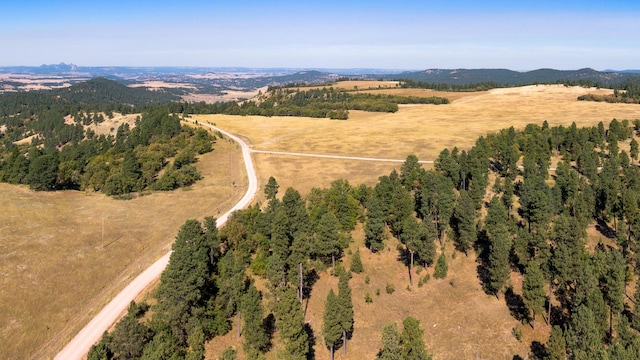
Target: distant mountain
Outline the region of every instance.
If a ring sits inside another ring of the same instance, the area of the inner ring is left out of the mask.
[[[388,75],[384,78],[406,79],[434,83],[445,83],[455,85],[462,85],[485,82],[495,82],[500,84],[509,85],[544,83],[552,83],[562,81],[573,81],[588,80],[606,85],[614,85],[619,84],[631,78],[637,77],[638,74],[617,72],[602,72],[587,68],[574,70],[541,69],[525,72],[521,72],[505,69],[431,69],[414,72],[405,72],[395,75]]]
[[[177,84],[190,84],[196,87],[196,93],[213,94],[227,89],[250,90],[266,86],[280,86],[292,83],[301,84],[321,84],[341,78],[372,80],[382,79],[387,80],[407,79],[437,84],[463,85],[492,82],[501,85],[519,85],[543,83],[591,81],[605,87],[617,86],[630,79],[640,79],[640,70],[606,71],[599,71],[589,68],[574,70],[541,69],[523,72],[506,69],[429,69],[417,71],[407,71],[376,69],[333,69],[263,68],[227,67],[222,68],[208,67],[88,67],[71,64],[62,63],[35,67],[0,67],[0,73],[9,73],[29,75],[40,75],[62,77],[70,84],[78,83],[90,78],[99,77],[111,79],[127,84],[139,84],[148,81],[158,81]],[[180,94],[178,90],[170,90],[175,94]]]

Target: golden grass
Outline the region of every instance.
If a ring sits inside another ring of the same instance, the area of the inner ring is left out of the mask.
[[[307,118],[209,115],[194,116],[197,120],[213,122],[226,130],[245,136],[254,149],[262,150],[405,159],[408,154],[414,154],[423,160],[433,160],[443,148],[457,146],[463,149],[471,147],[479,136],[510,126],[521,128],[530,123],[541,124],[545,119],[552,126],[561,124],[567,126],[575,121],[578,126],[590,126],[602,121],[608,124],[613,118],[633,120],[640,117],[640,105],[614,104],[577,101],[577,96],[588,92],[609,91],[557,85],[541,85],[503,89],[494,89],[486,92],[470,93],[448,105],[402,105],[397,113],[371,113],[359,111],[350,111],[350,118],[346,121],[335,121]]]
[[[188,189],[155,193],[128,201],[112,199],[101,194],[72,191],[48,192],[34,192],[23,186],[0,184],[0,196],[3,200],[3,214],[0,218],[0,329],[0,359],[44,358],[51,357],[118,292],[131,280],[168,250],[179,228],[186,219],[216,216],[225,211],[240,198],[246,187],[246,178],[238,145],[225,141],[219,141],[213,152],[203,155],[197,164],[204,178]],[[102,234],[102,219],[104,219],[104,238]]]

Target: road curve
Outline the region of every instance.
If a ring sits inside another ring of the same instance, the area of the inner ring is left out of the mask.
[[[137,277],[128,285],[91,320],[57,355],[54,359],[68,360],[85,358],[91,347],[99,341],[104,332],[110,328],[121,316],[127,309],[131,301],[137,297],[154,279],[158,278],[168,263],[171,252],[168,252]],[[223,226],[234,211],[244,208],[251,202],[258,190],[258,181],[254,167],[249,146],[239,138],[214,126],[204,123],[199,124],[220,132],[238,143],[241,147],[249,184],[244,196],[232,208],[217,219],[217,227]]]

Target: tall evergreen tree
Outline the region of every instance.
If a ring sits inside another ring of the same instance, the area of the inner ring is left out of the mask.
[[[565,333],[567,347],[571,354],[573,359],[592,359],[603,351],[603,346],[601,336],[595,321],[593,313],[586,305],[580,305],[572,315]]]
[[[339,226],[338,220],[336,218],[331,212],[326,212],[320,219],[316,233],[315,244],[315,254],[322,259],[326,261],[331,260],[332,267],[335,268],[335,258],[341,254],[342,248],[340,241]]]
[[[261,303],[261,297],[260,293],[253,284],[250,284],[242,299],[242,311],[244,314],[244,325],[242,333],[244,340],[243,347],[248,358],[257,359],[260,352],[266,350],[269,344],[269,337],[263,326],[263,321],[264,309]]]
[[[182,226],[172,247],[173,251],[167,267],[160,277],[160,283],[156,292],[156,298],[158,302],[154,307],[154,318],[168,325],[171,332],[180,345],[186,345],[188,324],[194,314],[201,313],[195,309],[203,306],[205,287],[209,280],[209,266],[210,262],[209,249],[203,235],[201,224],[196,220],[187,220]]]
[[[339,274],[338,293],[337,297],[340,319],[340,324],[342,331],[344,355],[347,351],[347,338],[351,336],[354,326],[354,314],[351,291],[349,280],[351,277],[351,273],[344,270]]]
[[[476,239],[477,233],[475,222],[475,207],[471,198],[466,190],[461,190],[454,212],[456,237],[456,243],[459,249],[467,255]]]
[[[266,185],[265,184],[264,192],[266,197],[268,201],[275,199],[276,195],[277,195],[279,186],[276,180],[273,176],[270,176]]]
[[[385,229],[384,216],[379,200],[376,196],[372,196],[367,204],[367,218],[364,229],[365,231],[365,242],[368,248],[373,252],[378,252],[384,248]]]
[[[364,270],[359,249],[356,249],[356,250],[353,254],[351,261],[350,267],[350,271],[356,273],[362,273]]]
[[[554,325],[551,331],[549,339],[547,343],[547,359],[552,360],[565,360],[567,355],[566,343],[563,332],[560,326]]]
[[[544,313],[544,308],[546,297],[546,293],[544,288],[545,282],[543,273],[538,264],[532,261],[528,263],[524,276],[523,287],[523,300],[528,312],[532,313],[532,326],[535,326],[536,315]]]
[[[338,299],[332,289],[331,289],[325,302],[325,306],[323,318],[323,324],[322,331],[326,346],[330,349],[331,359],[332,360],[334,359],[334,350],[342,334],[342,328],[340,324],[340,307],[338,301]]]
[[[402,357],[401,336],[396,324],[394,323],[388,323],[383,326],[381,340],[382,344],[382,348],[379,353],[377,359],[380,360],[399,360],[403,359]]]
[[[419,212],[423,220],[430,219],[435,223],[439,238],[442,246],[442,237],[445,230],[449,225],[455,204],[455,196],[453,192],[453,185],[450,179],[439,173],[432,171],[426,171],[421,180],[421,189],[417,197],[419,200]]]
[[[511,240],[507,229],[504,224],[497,224],[492,231],[488,234],[490,243],[489,250],[489,287],[498,298],[500,293],[510,275],[510,266],[509,257],[511,249]]]
[[[283,359],[292,360],[305,360],[309,351],[309,341],[308,334],[305,330],[304,314],[300,303],[293,288],[287,286],[281,289],[277,290],[278,295],[274,308],[274,312],[276,319],[276,324],[284,343],[284,348],[278,357]]]
[[[402,343],[402,350],[401,352],[403,360],[430,360],[431,356],[427,352],[423,337],[424,330],[420,328],[420,322],[416,319],[412,317],[408,317],[403,320],[403,331],[401,335]]]

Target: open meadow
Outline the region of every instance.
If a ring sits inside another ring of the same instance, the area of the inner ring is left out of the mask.
[[[157,192],[130,200],[116,200],[99,193],[87,193],[78,191],[36,192],[24,187],[0,183],[0,197],[2,201],[2,215],[0,221],[0,359],[51,358],[116,294],[149,265],[167,252],[181,225],[186,219],[220,215],[236,202],[247,188],[240,148],[229,140],[218,140],[212,152],[201,156],[196,165],[204,178],[191,187],[170,192]]]
[[[195,119],[216,124],[226,130],[242,135],[254,149],[260,150],[403,159],[410,154],[415,154],[422,160],[433,160],[444,147],[470,148],[479,136],[511,126],[522,129],[528,123],[542,124],[546,119],[551,126],[562,124],[568,126],[574,121],[579,127],[595,125],[601,120],[607,125],[614,117],[619,120],[640,118],[640,107],[634,105],[601,103],[575,100],[579,95],[589,93],[606,93],[611,91],[557,85],[541,85],[512,88],[496,89],[483,92],[463,93],[464,96],[447,105],[400,105],[397,113],[375,113],[351,110],[347,121],[306,118],[215,115],[196,115]]]

